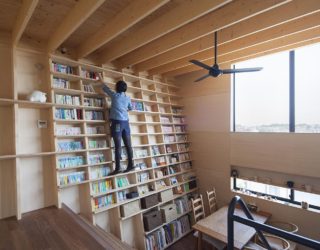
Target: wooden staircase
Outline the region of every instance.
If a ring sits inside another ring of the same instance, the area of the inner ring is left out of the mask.
[[[83,229],[100,244],[102,248],[110,250],[130,250],[134,249],[134,248],[123,242],[115,236],[112,234],[104,231],[104,230],[97,226],[95,226],[88,221],[84,218],[79,215],[78,215],[72,211],[69,207],[64,204],[62,204],[62,210],[66,213]]]

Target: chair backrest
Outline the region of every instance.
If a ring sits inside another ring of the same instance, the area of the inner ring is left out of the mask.
[[[268,234],[264,234],[265,237],[271,247],[271,249],[276,250],[288,250],[290,248],[290,244],[286,239],[273,235]],[[260,238],[258,244],[263,244]]]
[[[207,193],[207,197],[208,201],[210,214],[211,214],[217,210],[217,205],[216,192],[214,187],[213,190],[205,192]]]
[[[268,224],[274,227],[284,230],[288,232],[294,233],[298,232],[299,228],[296,224],[290,222],[276,221],[272,221],[268,222]]]
[[[204,208],[202,195],[201,195],[196,199],[191,199],[192,208],[194,219],[195,223],[196,222],[204,218],[205,218],[205,213]]]

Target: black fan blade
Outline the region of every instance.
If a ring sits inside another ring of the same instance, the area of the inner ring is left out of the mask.
[[[205,69],[210,70],[211,68],[211,67],[199,61],[195,60],[191,60],[188,62],[190,62]]]
[[[207,75],[205,75],[195,80],[194,82],[198,82],[210,76],[208,73]]]
[[[260,67],[255,67],[257,68],[250,68],[234,69],[227,69],[221,70],[222,72],[222,74],[227,74],[238,73],[253,72],[260,71],[264,68]]]

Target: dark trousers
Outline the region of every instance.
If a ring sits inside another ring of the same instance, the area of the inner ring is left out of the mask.
[[[115,149],[115,163],[116,167],[115,170],[120,170],[121,148],[121,137],[123,141],[126,148],[128,159],[128,168],[132,168],[133,166],[133,153],[131,143],[131,139],[129,121],[113,120],[111,122],[111,135],[114,141]]]

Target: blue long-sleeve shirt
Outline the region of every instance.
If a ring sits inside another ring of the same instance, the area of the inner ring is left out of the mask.
[[[110,116],[109,118],[113,120],[120,120],[124,121],[129,120],[128,114],[128,110],[132,110],[132,106],[130,97],[126,95],[125,94],[124,92],[118,93],[113,91],[105,84],[104,83],[103,90],[104,92],[111,97],[111,105]]]

